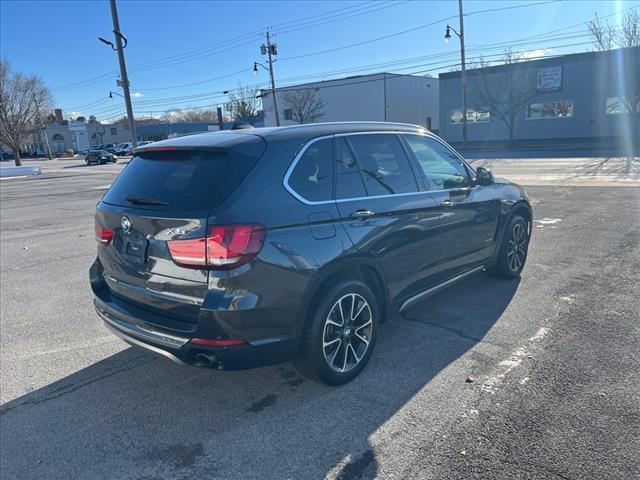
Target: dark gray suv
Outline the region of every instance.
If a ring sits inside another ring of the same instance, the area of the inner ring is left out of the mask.
[[[224,369],[242,369],[292,360],[305,375],[332,385],[344,384],[362,371],[373,353],[380,322],[446,285],[484,269],[502,278],[518,276],[524,266],[531,229],[532,210],[522,188],[494,178],[489,170],[471,168],[449,145],[419,126],[384,123],[331,123],[314,125],[215,132],[162,141],[139,150],[98,204],[94,221],[99,255],[89,271],[97,312],[111,331],[131,344],[143,347],[183,364]]]

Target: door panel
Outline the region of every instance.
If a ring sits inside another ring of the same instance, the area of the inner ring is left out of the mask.
[[[448,277],[485,261],[492,255],[498,218],[498,210],[497,201],[486,187],[475,185],[470,170],[463,161],[453,150],[434,138],[427,136],[409,134],[402,137],[419,165],[435,202],[442,208],[442,221],[444,248],[441,276]]]
[[[341,223],[360,254],[373,259],[383,269],[391,300],[395,300],[416,291],[426,278],[432,279],[437,272],[443,255],[443,245],[439,238],[441,210],[428,192],[420,192],[410,163],[397,136],[393,134],[368,134],[336,138],[336,200]]]
[[[496,202],[494,198],[486,188],[479,186],[475,187],[431,192],[436,203],[442,207],[442,237],[445,247],[441,275],[447,277],[485,261],[492,256],[498,218]]]
[[[433,200],[430,193],[424,192],[418,194],[389,197],[339,201],[337,204],[341,223],[360,254],[376,260],[383,268],[391,300],[409,295],[437,281],[436,275],[444,253],[441,222],[441,209]],[[351,218],[351,214],[358,211],[370,211],[373,215],[363,218]]]

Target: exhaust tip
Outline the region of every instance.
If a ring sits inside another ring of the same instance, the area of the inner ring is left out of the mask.
[[[217,366],[220,361],[216,354],[212,354],[198,353],[195,357],[195,366],[202,367],[210,367]]]

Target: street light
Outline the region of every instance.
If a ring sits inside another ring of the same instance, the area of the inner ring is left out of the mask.
[[[113,43],[101,37],[98,37],[98,40],[105,44],[110,46],[113,50],[117,50]]]
[[[451,37],[451,32],[450,34],[451,28],[449,25],[447,25],[446,29],[445,38],[444,36],[445,42],[447,45],[450,41]]]
[[[256,75],[258,71],[258,66],[262,67],[264,69],[269,72],[270,72],[270,69],[266,66],[263,64],[258,62],[254,62],[253,70],[253,74]]]

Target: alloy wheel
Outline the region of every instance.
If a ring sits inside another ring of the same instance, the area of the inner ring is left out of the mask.
[[[507,255],[507,260],[510,271],[516,272],[521,269],[526,257],[527,233],[525,227],[522,223],[516,223],[513,228],[509,240]]]
[[[323,351],[326,362],[334,370],[341,373],[349,371],[356,367],[364,357],[368,349],[371,338],[373,325],[372,318],[372,312],[369,304],[364,297],[356,293],[349,293],[337,300],[331,309],[325,321],[323,336]]]

